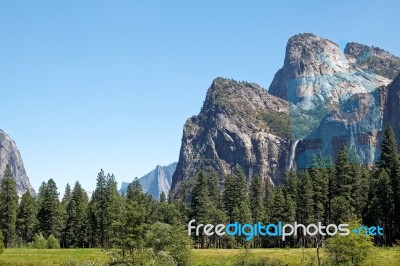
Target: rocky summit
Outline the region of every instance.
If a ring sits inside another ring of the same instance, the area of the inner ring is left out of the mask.
[[[290,130],[287,102],[270,94],[258,85],[245,82],[238,82],[217,77],[213,82],[207,93],[206,99],[199,115],[191,117],[184,126],[181,150],[179,160],[172,181],[172,190],[177,193],[180,182],[185,179],[194,177],[200,169],[212,169],[223,175],[230,174],[238,165],[242,167],[246,175],[251,178],[254,174],[260,174],[264,179],[268,177],[272,183],[278,182],[282,177],[282,173],[289,163],[291,142],[289,138]]]
[[[379,141],[385,125],[390,122],[395,129],[398,142],[400,135],[400,122],[396,115],[400,109],[399,83],[400,59],[385,50],[356,43],[348,43],[343,52],[336,43],[313,34],[306,33],[291,37],[287,44],[283,67],[277,71],[268,91],[253,83],[243,82],[220,78],[215,79],[207,93],[205,102],[199,114],[188,119],[184,126],[182,142],[178,164],[172,180],[172,189],[175,194],[179,192],[181,181],[193,179],[200,170],[213,170],[224,176],[232,172],[239,165],[250,180],[257,173],[265,180],[275,184],[282,182],[283,173],[289,168],[296,169],[309,167],[311,156],[318,151],[334,159],[341,146],[346,145],[356,152],[361,162],[371,166],[379,157]]]
[[[17,185],[17,191],[19,195],[23,194],[24,192],[29,191],[33,195],[35,193],[25,170],[21,155],[17,148],[16,144],[4,131],[0,130],[0,179],[4,177],[4,174],[7,163],[10,165]]]

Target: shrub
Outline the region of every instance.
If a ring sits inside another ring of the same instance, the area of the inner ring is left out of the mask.
[[[59,249],[60,247],[59,241],[52,235],[50,235],[47,240],[47,248],[52,249]]]
[[[45,238],[44,238],[42,234],[36,234],[34,238],[33,245],[34,248],[39,249],[45,249],[47,246],[47,242]]]
[[[164,252],[172,257],[175,262],[177,266],[184,266],[189,265],[191,249],[190,251],[191,241],[185,230],[179,227],[157,222],[151,225],[145,236],[145,246],[152,249],[157,253]]]
[[[351,233],[347,236],[343,236],[337,235],[329,239],[326,244],[326,248],[329,255],[330,260],[333,265],[362,265],[368,257],[373,246],[372,239],[370,236],[361,234],[361,235]],[[358,223],[351,223],[349,228],[357,228],[361,225],[357,222]]]

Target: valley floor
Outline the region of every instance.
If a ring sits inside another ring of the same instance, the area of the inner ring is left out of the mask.
[[[12,266],[27,265],[37,266],[58,265],[74,266],[83,265],[106,265],[109,257],[99,249],[46,249],[42,250],[21,248],[22,249],[7,249],[0,256],[0,265],[8,265]],[[227,266],[240,260],[245,260],[249,258],[266,258],[274,261],[278,261],[288,265],[317,265],[315,249],[298,248],[296,249],[252,249],[247,253],[243,250],[225,250],[221,249],[197,250],[193,250],[193,254],[192,261],[194,266]],[[400,255],[398,250],[391,248],[375,248],[371,257],[367,264],[372,265],[387,266],[398,265]],[[326,255],[322,251],[322,263],[326,259]]]
[[[65,266],[92,265],[101,265],[101,263],[105,264],[108,260],[108,256],[99,249],[38,249],[18,248],[13,249],[5,249],[3,254],[0,255],[0,265],[15,266],[29,265],[36,266],[45,266],[58,265]]]
[[[271,249],[249,249],[249,256],[252,258],[265,258],[274,262],[279,262],[283,265],[293,266],[318,265],[317,258],[316,249],[306,248],[296,248],[278,249],[273,248]],[[244,250],[233,249],[219,249],[221,250],[213,249],[207,250],[193,250],[195,262],[192,265],[201,266],[207,265],[212,266],[225,266],[232,265],[233,261],[237,263],[240,259],[246,261],[246,255]],[[371,265],[388,266],[399,265],[400,251],[393,248],[374,248],[369,260],[366,265]],[[323,250],[321,253],[321,259],[322,265],[326,265],[327,257]]]

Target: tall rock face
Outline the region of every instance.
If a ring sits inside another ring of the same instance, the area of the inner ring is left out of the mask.
[[[223,175],[230,174],[238,165],[242,168],[247,177],[251,178],[254,174],[260,174],[263,179],[267,178],[274,183],[281,179],[284,170],[289,164],[291,141],[287,138],[290,133],[287,102],[270,94],[258,85],[230,80],[217,77],[213,82],[207,93],[206,99],[199,115],[191,117],[184,125],[182,143],[179,160],[172,181],[172,189],[174,193],[178,193],[180,184],[183,180],[195,177],[200,170],[213,170]]]
[[[202,110],[198,115],[188,119],[184,127],[180,156],[172,181],[172,190],[177,193],[183,180],[190,180],[201,170],[214,169],[223,176],[229,174],[238,164],[250,179],[255,174],[260,174],[263,179],[269,179],[273,184],[282,182],[283,172],[289,168],[298,169],[310,167],[312,155],[320,152],[334,159],[342,146],[348,146],[357,154],[360,161],[366,165],[372,165],[379,157],[379,142],[385,121],[392,122],[400,141],[400,120],[396,115],[400,109],[399,77],[392,83],[394,77],[398,75],[400,70],[399,58],[379,48],[371,47],[355,43],[348,43],[343,52],[335,42],[307,33],[294,36],[288,40],[283,67],[275,75],[268,92],[257,85],[218,78],[213,83],[208,91]]]
[[[172,176],[175,171],[177,163],[175,162],[166,166],[158,166],[153,170],[144,176],[139,179],[139,181],[142,187],[143,191],[148,193],[154,197],[155,199],[159,199],[159,196],[163,191],[167,196],[171,188]],[[121,186],[120,192],[126,192],[129,183],[123,182]]]
[[[17,191],[20,195],[27,191],[34,195],[34,190],[30,182],[26,172],[24,166],[20,152],[17,148],[16,144],[4,131],[0,130],[0,178],[1,180],[4,176],[5,169],[7,164],[9,164],[12,170],[17,186]]]
[[[400,75],[398,75],[394,81],[392,83],[387,89],[387,98],[385,104],[384,120],[383,124],[386,125],[388,122],[392,127],[394,132],[398,143],[398,149],[400,153],[400,96]]]
[[[302,109],[310,110],[315,108],[322,104],[326,105],[330,100],[333,104],[338,101],[342,101],[346,100],[354,94],[359,93],[366,93],[374,91],[378,87],[386,85],[390,83],[391,79],[381,76],[376,73],[368,71],[364,71],[353,57],[348,57],[342,52],[337,44],[312,34],[300,34],[289,39],[286,50],[284,65],[276,74],[269,88],[269,93],[286,100]],[[361,63],[367,62],[367,54],[364,59]]]
[[[387,88],[395,74],[400,70],[399,59],[384,50],[355,43],[348,43],[343,54],[337,44],[312,34],[300,34],[289,39],[287,46],[284,66],[277,72],[269,89],[270,93],[288,101],[291,125],[292,139],[299,141],[295,154],[295,161],[299,169],[309,167],[311,155],[318,151],[322,151],[324,155],[334,158],[342,145],[350,146],[364,164],[373,164],[379,156],[377,146],[379,139],[379,133],[382,129],[384,106]]]

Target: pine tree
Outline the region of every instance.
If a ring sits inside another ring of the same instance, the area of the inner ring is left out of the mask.
[[[249,206],[249,200],[245,200],[241,202],[240,202],[238,206],[238,217],[237,221],[241,224],[252,224],[253,219],[252,217],[252,213]],[[245,244],[243,245],[247,246],[251,244],[245,240],[245,236],[243,236],[239,238],[239,242],[241,245]]]
[[[62,229],[63,227],[62,233],[60,239],[60,246],[63,248],[67,247],[67,232],[66,228],[67,214],[67,206],[71,199],[71,188],[69,183],[68,182],[65,188],[62,200],[61,199],[60,209],[62,220],[64,221],[63,225]]]
[[[381,155],[380,159],[379,168],[386,171],[390,178],[393,195],[394,209],[393,211],[394,227],[392,231],[392,235],[396,238],[399,236],[400,232],[400,161],[399,156],[397,152],[397,144],[392,127],[388,124],[385,130],[383,138],[381,145]]]
[[[70,199],[66,207],[66,214],[67,212],[65,231],[66,239],[66,243],[67,247],[78,247],[83,248],[88,246],[87,242],[88,242],[87,236],[88,232],[88,226],[86,216],[88,205],[88,197],[85,191],[81,186],[79,182],[76,182],[72,191]]]
[[[282,222],[284,221],[285,215],[285,199],[282,188],[281,186],[278,186],[273,189],[270,203],[270,207],[268,209],[271,219],[272,217],[271,222],[275,223]]]
[[[65,206],[67,206],[69,202],[70,201],[72,196],[71,191],[71,187],[69,183],[67,183],[61,203]]]
[[[328,218],[327,215],[329,188],[329,174],[325,164],[325,161],[322,154],[320,152],[319,154],[312,156],[311,168],[309,170],[309,174],[312,182],[314,194],[313,200],[314,204],[314,215],[315,219],[319,221],[323,221],[327,222]]]
[[[207,181],[205,176],[203,172],[200,172],[198,175],[195,183],[192,190],[192,199],[191,204],[192,214],[192,218],[196,219],[198,223],[205,223],[208,221],[209,217],[209,211],[211,202],[210,201],[208,190]]]
[[[140,183],[138,178],[136,177],[133,182],[128,185],[127,194],[127,198],[136,202],[141,203],[145,202],[145,198],[143,192],[142,187]]]
[[[270,212],[269,209],[271,205],[273,190],[273,186],[272,186],[270,178],[267,177],[265,180],[264,185],[264,201],[265,217],[266,215],[265,220],[267,221],[271,219],[270,214],[269,216]]]
[[[262,182],[261,178],[259,175],[255,175],[252,180],[251,182],[250,199],[250,208],[252,212],[253,223],[256,223],[264,218],[264,214],[263,197]]]
[[[246,178],[243,171],[241,167],[238,166],[236,172],[235,172],[237,192],[236,191],[237,196],[237,200],[238,204],[244,201],[248,201],[249,200],[248,189]]]
[[[43,182],[39,189],[38,202],[38,213],[39,229],[45,238],[52,235],[58,238],[61,236],[62,226],[63,226],[62,213],[62,208],[58,199],[59,195],[58,190],[56,184],[53,179],[49,179],[47,184]]]
[[[193,187],[192,192],[191,211],[192,209],[191,219],[195,219],[197,224],[205,224],[210,223],[210,211],[212,207],[211,202],[209,195],[206,177],[203,172],[200,172],[197,177],[196,181]],[[199,234],[199,243],[201,248],[204,248],[206,238],[203,234]]]
[[[143,236],[143,231],[146,227],[146,220],[148,215],[146,205],[147,204],[145,195],[142,191],[142,188],[137,178],[128,186],[127,196],[125,205],[124,218],[125,229],[123,241],[123,246],[128,249],[137,248],[142,246],[144,241]]]
[[[392,127],[388,124],[385,130],[383,138],[381,144],[381,154],[380,158],[379,167],[381,169],[385,169],[389,176],[393,174],[396,174],[399,170],[399,160],[397,150],[397,144]]]
[[[350,204],[354,213],[357,217],[357,218],[361,218],[363,210],[365,209],[367,202],[369,183],[368,173],[367,173],[366,169],[363,169],[360,163],[355,151],[351,150],[349,153],[349,165],[350,187]]]
[[[1,181],[0,186],[0,228],[3,234],[4,240],[4,247],[7,248],[12,244],[15,238],[16,219],[16,215],[18,204],[18,195],[16,189],[16,185],[11,168],[7,163],[7,165],[4,173],[4,177]]]
[[[107,224],[106,220],[107,202],[107,184],[106,177],[102,168],[98,174],[96,182],[96,188],[92,196],[89,206],[89,214],[91,233],[90,231],[92,246],[99,246],[104,248],[106,244],[106,229]]]
[[[279,222],[284,222],[285,216],[286,215],[285,210],[286,206],[284,205],[286,204],[284,194],[281,186],[277,186],[272,189],[272,193],[269,201],[267,207],[267,211],[269,219],[268,222],[277,224]],[[277,238],[272,239],[272,244],[275,246],[281,247],[281,240]]]
[[[208,176],[207,181],[207,185],[210,198],[210,199],[217,209],[222,209],[222,202],[220,186],[218,181],[218,177],[216,171],[213,170]]]
[[[159,204],[157,204],[156,208],[157,208],[155,212],[152,213],[153,217],[151,219],[152,221],[165,223],[173,225],[178,225],[181,221],[180,219],[181,215],[177,209],[175,205],[176,204],[165,202],[167,201],[161,202],[160,200]]]
[[[351,220],[353,215],[352,209],[350,204],[347,198],[343,196],[336,196],[332,199],[331,206],[331,222],[337,224],[347,222]]]
[[[234,209],[239,207],[242,202],[247,201],[247,205],[249,205],[248,201],[249,201],[247,184],[246,182],[246,178],[241,168],[238,166],[235,175],[230,175],[226,176],[225,181],[225,190],[223,196],[224,208],[228,216],[230,222],[234,222],[235,218],[233,213]]]
[[[378,209],[378,219],[379,223],[377,224],[382,224],[385,232],[391,232],[392,228],[392,224],[394,211],[393,212],[394,206],[393,193],[391,185],[391,181],[389,176],[384,169],[382,170],[379,177],[378,181],[376,185],[376,195],[378,202],[377,211]],[[385,243],[386,245],[390,244],[390,233],[389,233],[384,236],[386,236]]]
[[[295,172],[292,170],[288,170],[290,171],[285,172],[283,186],[283,191],[286,203],[286,217],[285,221],[289,222],[293,222],[297,220],[296,215],[297,211],[298,193],[298,179]]]
[[[336,182],[334,185],[335,191],[334,196],[342,196],[346,198],[346,200],[350,200],[350,193],[351,189],[350,186],[351,182],[351,178],[349,175],[349,165],[348,158],[349,156],[347,148],[344,145],[339,151],[339,153],[337,159],[335,163],[335,172]]]
[[[159,202],[161,203],[165,203],[166,201],[166,195],[164,191],[162,191],[159,196]]]
[[[16,228],[17,236],[19,237],[26,243],[32,242],[36,233],[36,228],[38,223],[37,216],[37,205],[35,200],[28,191],[23,194],[18,208],[17,215]]]
[[[354,213],[351,196],[353,187],[353,177],[349,174],[351,174],[351,168],[349,162],[349,154],[347,149],[344,145],[339,151],[339,153],[335,163],[335,175],[333,185],[333,192],[332,197],[330,200],[330,204],[331,220],[337,222],[342,222],[347,220],[345,219],[350,219],[350,214]]]
[[[381,172],[378,168],[374,168],[369,175],[369,181],[368,196],[367,200],[368,204],[365,207],[365,209],[363,215],[363,220],[366,224],[367,225],[372,226],[376,225],[380,223],[381,212],[380,211],[380,205],[379,201],[377,197],[377,186]]]
[[[119,230],[121,230],[121,219],[120,214],[123,210],[124,206],[123,206],[118,192],[117,183],[114,175],[107,174],[106,191],[107,191],[106,224],[106,231],[107,229],[106,236],[107,242],[109,246],[116,246],[121,245],[120,240],[120,234]]]
[[[235,182],[235,177],[232,175],[227,175],[225,178],[225,189],[223,195],[224,210],[225,210],[229,219],[229,223],[234,221],[233,212],[235,208],[236,207],[237,207],[236,189]]]
[[[314,222],[315,221],[314,216],[314,196],[313,185],[309,174],[308,171],[305,171],[300,173],[300,182],[298,192],[298,199],[299,199],[297,208],[299,212],[299,217],[300,221],[304,224],[309,224]]]

